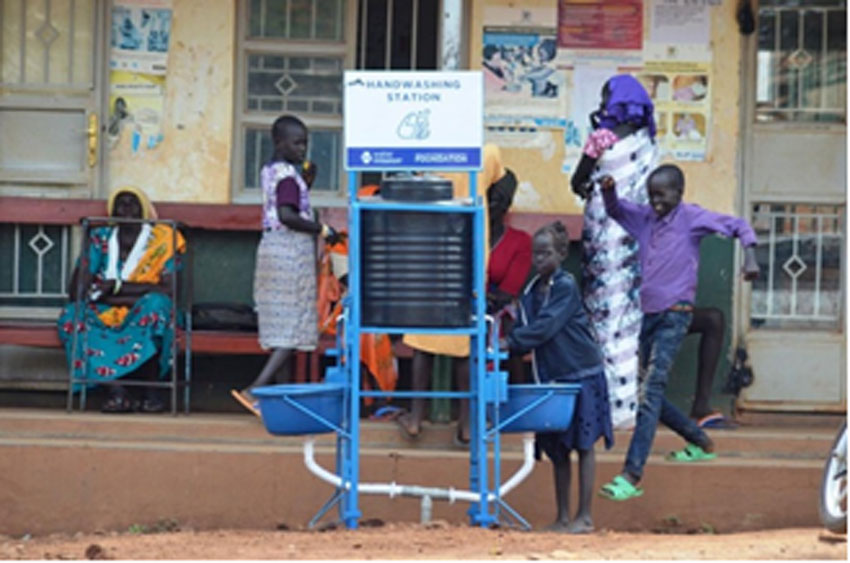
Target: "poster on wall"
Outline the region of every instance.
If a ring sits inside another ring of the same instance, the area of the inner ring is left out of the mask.
[[[708,7],[721,4],[721,0],[704,0],[700,1],[688,0],[665,0],[661,2],[653,2],[650,17],[650,41],[655,43],[676,44],[693,44],[708,45],[710,36],[710,14]]]
[[[590,113],[598,109],[601,99],[601,90],[606,81],[619,72],[618,67],[591,65],[576,65],[573,70],[571,78],[572,92],[570,110],[564,131],[564,142],[565,148],[562,172],[571,174],[580,159],[583,147],[592,130],[589,117]]]
[[[554,30],[545,28],[528,28],[516,27],[510,28],[486,27],[483,34],[482,63],[486,105],[485,112],[488,119],[494,117],[539,118],[551,120],[553,125],[562,124],[566,109],[567,92],[563,74],[556,66],[557,44]]]
[[[172,17],[171,0],[119,0],[112,4],[110,66],[111,70],[125,70],[156,75],[165,75],[167,68],[167,59],[171,33]]]
[[[641,71],[634,74],[641,82],[654,101],[657,129],[657,138],[662,155],[668,155],[677,160],[694,161],[705,160],[707,149],[710,124],[710,102],[711,98],[709,64],[702,62],[672,61],[648,61]]]
[[[164,99],[165,77],[124,71],[111,71],[110,76],[110,96],[109,100],[110,114],[107,130],[107,136],[112,146],[117,145],[123,133],[130,136],[130,150],[134,154],[143,149],[152,150],[163,140],[162,125]]]
[[[643,42],[643,0],[558,0],[558,46],[565,49],[622,50],[641,50]]]

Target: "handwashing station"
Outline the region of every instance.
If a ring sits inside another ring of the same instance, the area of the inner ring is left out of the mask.
[[[531,472],[534,463],[532,431],[562,431],[570,425],[578,386],[567,384],[537,385],[507,385],[507,374],[501,370],[496,327],[486,315],[485,262],[485,202],[476,195],[476,173],[482,162],[483,111],[482,73],[476,71],[436,72],[347,71],[344,76],[345,153],[349,198],[349,291],[340,321],[336,348],[327,352],[335,358],[322,383],[269,386],[255,390],[267,431],[276,435],[305,435],[304,456],[306,468],[333,487],[333,494],[310,522],[311,527],[336,506],[341,520],[349,528],[356,528],[361,514],[357,500],[361,494],[421,497],[425,513],[434,500],[469,502],[470,524],[484,526],[501,523],[530,526],[503,498]],[[470,399],[469,489],[435,488],[426,484],[372,483],[359,474],[360,398],[389,396],[400,398],[421,397]],[[387,392],[360,389],[360,334],[369,332],[450,334],[470,337],[470,391]],[[511,478],[501,481],[500,440],[501,432],[525,432],[523,465]],[[312,434],[336,432],[336,469],[323,469],[314,459]],[[357,197],[357,172],[393,172],[382,183],[381,196]],[[471,198],[454,199],[452,182],[427,173],[439,171],[468,172]]]

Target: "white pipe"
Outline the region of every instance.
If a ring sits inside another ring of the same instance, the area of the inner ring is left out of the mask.
[[[362,483],[358,485],[358,491],[364,494],[388,494],[392,499],[396,496],[428,496],[434,499],[443,499],[453,503],[458,500],[470,502],[479,502],[480,494],[472,491],[450,488],[424,487],[412,485],[399,485],[394,482],[389,483]],[[506,494],[527,477],[533,468],[534,462],[534,436],[530,433],[523,436],[524,462],[514,475],[500,487],[499,492],[500,497]],[[315,437],[311,436],[304,441],[304,459],[305,465],[313,474],[337,488],[341,487],[342,483],[341,477],[324,469],[315,461],[314,452]],[[495,500],[495,495],[490,493],[488,500]],[[350,489],[350,483],[345,483],[345,489]]]
[[[523,434],[523,453],[524,451],[523,463],[516,473],[512,476],[500,487],[499,492],[500,497],[504,497],[509,492],[513,489],[529,475],[533,469],[534,463],[534,435],[530,433]]]

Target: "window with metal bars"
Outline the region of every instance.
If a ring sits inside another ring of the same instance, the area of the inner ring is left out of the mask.
[[[753,328],[838,328],[842,317],[844,261],[845,206],[837,205],[760,203],[753,206],[752,224],[758,239],[756,254],[761,271],[758,279],[752,282],[750,319]]]
[[[758,122],[778,122],[785,121],[846,123],[846,74],[847,53],[846,30],[846,2],[842,0],[761,0],[759,4],[756,98],[756,117]]]
[[[269,125],[281,114],[292,113],[302,119],[310,130],[308,158],[318,164],[318,175],[313,187],[314,199],[332,201],[341,198],[342,175],[342,75],[345,68],[374,69],[436,69],[439,0],[322,0],[247,0],[239,4],[236,117],[233,157],[234,169],[234,201],[259,201],[259,170],[272,153]]]

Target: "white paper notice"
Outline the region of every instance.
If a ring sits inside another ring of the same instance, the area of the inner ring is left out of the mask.
[[[602,67],[586,65],[577,65],[573,71],[573,83],[572,94],[565,132],[565,152],[562,172],[570,172],[580,159],[583,146],[592,130],[589,118],[589,114],[599,108],[602,88],[608,79],[618,74],[616,67]]]
[[[650,36],[652,42],[670,44],[692,44],[696,43],[707,44],[710,36],[710,14],[709,7],[713,3],[708,1],[697,3],[686,0],[665,0],[653,2],[652,11],[650,19]]]

